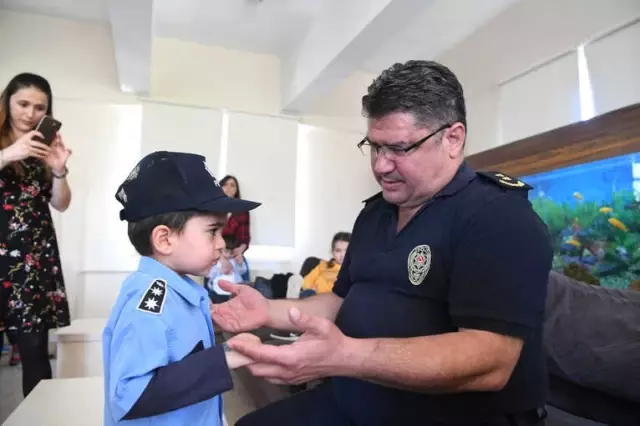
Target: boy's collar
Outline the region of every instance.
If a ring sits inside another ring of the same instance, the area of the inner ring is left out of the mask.
[[[202,298],[202,293],[198,291],[199,287],[197,283],[187,276],[181,276],[171,269],[151,257],[142,256],[139,263],[138,271],[145,273],[155,278],[166,280],[168,286],[174,290],[190,303],[195,306],[199,306]]]

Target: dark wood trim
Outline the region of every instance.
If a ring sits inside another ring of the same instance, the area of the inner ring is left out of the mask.
[[[477,170],[490,170],[499,171],[512,176],[524,176],[584,163],[632,153],[640,152],[640,103],[603,114],[587,121],[576,123],[523,139],[467,157],[468,163]]]

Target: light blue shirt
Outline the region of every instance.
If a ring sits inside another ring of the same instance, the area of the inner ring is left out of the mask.
[[[215,344],[214,331],[210,313],[209,300],[206,290],[190,279],[183,277],[151,258],[141,257],[138,270],[129,276],[124,282],[103,333],[103,353],[105,388],[104,425],[193,426],[222,426],[222,399],[217,396],[189,406],[155,416],[130,420],[121,420],[132,408],[149,383],[156,369],[181,360],[192,352],[199,345],[208,348]]]

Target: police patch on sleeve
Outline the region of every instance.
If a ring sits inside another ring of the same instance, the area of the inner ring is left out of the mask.
[[[509,176],[500,172],[488,171],[486,172],[477,172],[477,174],[497,184],[502,187],[512,189],[516,189],[529,190],[533,188],[533,187],[518,179]]]
[[[166,294],[166,282],[161,279],[155,279],[149,286],[139,303],[137,307],[138,310],[158,315],[162,313],[164,303]]]

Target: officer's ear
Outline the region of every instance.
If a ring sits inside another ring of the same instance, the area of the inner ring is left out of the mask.
[[[174,232],[166,225],[157,225],[152,231],[150,236],[150,240],[151,246],[154,252],[158,254],[164,255],[168,255],[172,253],[173,240],[173,236]]]
[[[466,128],[462,123],[456,122],[449,128],[444,131],[443,138],[443,144],[450,158],[455,158],[459,157],[462,153],[464,148],[466,137]]]

